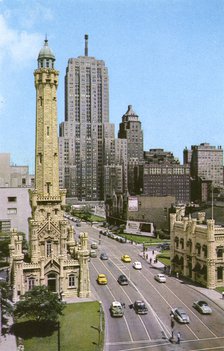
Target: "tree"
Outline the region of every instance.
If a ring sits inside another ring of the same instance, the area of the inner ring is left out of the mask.
[[[3,281],[0,281],[0,319],[1,317],[0,325],[1,329],[0,332],[0,336],[2,332],[2,334],[5,334],[7,329],[8,323],[8,317],[12,314],[13,308],[12,309],[12,304],[9,299],[10,297],[10,289],[8,283]]]
[[[42,321],[56,321],[59,315],[62,315],[62,312],[65,306],[65,303],[59,300],[58,295],[48,290],[47,286],[35,286],[33,289],[27,292],[22,296],[20,301],[16,303],[14,312],[14,316],[19,318],[21,317],[25,317],[29,319],[33,319],[39,322]]]

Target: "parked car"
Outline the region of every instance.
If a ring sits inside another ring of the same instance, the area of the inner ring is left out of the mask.
[[[140,300],[136,300],[133,305],[133,308],[137,314],[143,315],[148,313],[148,310],[144,302]]]
[[[142,269],[142,265],[141,262],[137,261],[136,260],[133,264],[133,268],[135,268],[137,270],[141,270]]]
[[[93,242],[91,245],[91,249],[97,249],[98,247],[97,243]]]
[[[162,245],[160,246],[162,250],[170,250],[170,244],[168,243],[162,243],[164,244],[160,244]]]
[[[98,274],[97,281],[99,285],[106,285],[107,283],[107,276],[104,274]]]
[[[161,283],[165,283],[166,281],[166,276],[164,274],[160,273],[159,273],[155,275],[154,278],[155,280]]]
[[[124,313],[124,310],[122,304],[118,301],[113,301],[110,307],[110,312],[112,317],[123,317]]]
[[[189,317],[183,308],[180,307],[176,308],[175,308],[171,310],[171,315],[172,313],[176,321],[178,321],[180,323],[185,323],[185,324],[190,322],[190,321]]]
[[[101,253],[100,258],[102,260],[108,260],[108,255],[105,253]]]
[[[93,258],[97,257],[97,252],[94,250],[90,250],[90,257]]]
[[[207,302],[200,300],[201,301],[196,301],[193,303],[193,307],[202,314],[210,314],[212,313],[212,309],[211,308],[207,303]]]
[[[127,277],[123,274],[119,276],[118,279],[118,283],[123,286],[126,285],[128,285],[128,281]]]
[[[131,261],[131,259],[129,255],[123,255],[121,258],[122,261],[126,263],[132,262]]]

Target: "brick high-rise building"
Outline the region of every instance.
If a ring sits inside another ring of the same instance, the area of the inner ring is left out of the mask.
[[[191,146],[191,150],[187,150],[185,147],[184,154],[184,163],[190,163],[191,171],[191,176],[194,178],[201,178],[205,180],[211,180],[213,183],[213,185],[223,185],[223,150],[221,146],[216,147],[212,146],[208,143],[202,143],[199,145],[195,145]]]
[[[114,162],[114,125],[109,123],[109,85],[108,70],[104,62],[88,55],[88,35],[85,35],[85,54],[76,58],[69,58],[65,79],[65,121],[60,124],[59,142],[60,186],[66,187],[68,197],[74,197],[80,200],[93,201],[104,200],[104,166]]]

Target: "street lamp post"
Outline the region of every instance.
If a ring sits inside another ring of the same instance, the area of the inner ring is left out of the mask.
[[[60,351],[61,347],[60,349],[60,321],[58,321],[58,351]]]
[[[1,299],[2,295],[1,290],[0,288],[0,340],[1,342],[2,330],[2,297]]]
[[[99,326],[99,336],[98,345],[100,350],[101,335],[102,331],[102,318],[103,314],[102,311],[103,313],[102,308],[102,303],[103,302],[99,301],[99,311],[100,315]]]

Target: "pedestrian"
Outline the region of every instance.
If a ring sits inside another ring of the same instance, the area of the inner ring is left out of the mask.
[[[222,293],[222,299],[224,299],[224,290]]]
[[[151,256],[149,260],[150,264],[152,263],[152,259]]]
[[[153,256],[154,254],[154,249],[152,252]]]
[[[179,331],[177,334],[177,344],[181,344],[180,343],[181,336]]]
[[[177,271],[176,276],[176,278],[179,279],[179,273]]]

